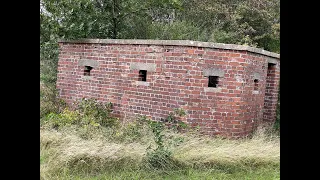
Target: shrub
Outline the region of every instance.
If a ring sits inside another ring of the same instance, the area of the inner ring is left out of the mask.
[[[57,92],[55,86],[42,83],[40,83],[40,123],[41,125],[43,121],[46,116],[51,113],[61,113],[66,106],[66,104],[63,99],[57,98]]]
[[[165,126],[162,122],[156,121],[147,120],[149,127],[152,131],[154,136],[154,140],[156,144],[156,148],[154,150],[150,145],[147,149],[146,159],[145,160],[147,169],[148,168],[157,169],[161,169],[163,170],[168,169],[172,169],[176,167],[178,167],[178,162],[173,159],[172,152],[165,146],[164,137],[163,131]]]
[[[175,21],[171,23],[155,22],[148,26],[147,30],[146,30],[148,38],[151,39],[176,40],[191,40],[208,41],[209,37],[207,31],[204,30],[199,27],[197,27],[185,21]]]
[[[86,139],[90,138],[94,136],[94,132],[98,131],[102,127],[113,127],[118,125],[118,118],[113,117],[111,116],[112,108],[112,104],[110,103],[104,104],[96,101],[92,99],[84,99],[77,103],[75,109],[71,110],[69,108],[65,108],[61,113],[51,112],[44,118],[43,122],[50,127],[56,129],[60,129],[69,126],[73,125],[77,127],[77,131],[79,132],[81,137]]]
[[[169,129],[171,129],[175,130],[180,131],[184,130],[188,128],[188,125],[181,120],[186,114],[186,113],[183,109],[179,108],[175,108],[173,112],[170,112],[168,116],[165,120],[166,124],[167,124]]]
[[[119,128],[113,130],[116,132],[113,134],[113,138],[118,141],[123,142],[134,142],[136,141],[144,143],[150,141],[150,136],[152,139],[152,135],[151,128],[150,130],[148,123],[148,119],[145,117],[147,116],[138,116],[137,118],[132,121],[121,124],[123,125]]]
[[[104,127],[110,127],[114,126],[118,124],[118,118],[116,118],[111,116],[112,108],[113,106],[111,102],[107,103],[105,103],[99,102],[93,99],[83,99],[78,103],[77,107],[77,111],[78,110],[81,117],[85,117],[84,121],[87,125],[87,123],[91,123],[95,124],[96,123]]]
[[[62,126],[69,126],[77,124],[79,124],[80,120],[80,116],[79,116],[78,112],[74,111],[71,111],[66,108],[67,109],[64,109],[62,113],[53,113],[53,112],[47,115],[46,121],[48,121],[52,127],[52,128],[57,129]]]
[[[150,150],[147,149],[146,162],[147,160],[147,168],[156,169],[163,169],[161,170],[167,169],[171,169],[175,167],[176,165],[175,161],[174,161],[172,156],[172,152],[165,148],[156,148],[158,149]]]

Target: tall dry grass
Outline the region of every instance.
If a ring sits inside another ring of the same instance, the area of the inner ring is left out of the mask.
[[[151,137],[147,138],[143,141],[132,141],[120,140],[114,137],[117,135],[101,136],[97,134],[96,138],[90,139],[82,139],[73,128],[67,128],[61,131],[46,129],[40,130],[40,156],[41,160],[40,167],[40,174],[42,179],[58,179],[63,174],[77,173],[84,174],[96,174],[100,172],[121,171],[129,171],[143,168],[144,159],[146,155],[146,149],[154,144]],[[187,168],[204,168],[237,169],[254,168],[260,166],[273,166],[278,167],[280,163],[280,142],[279,137],[270,135],[264,128],[260,128],[250,139],[232,140],[202,136],[194,134],[180,134],[169,131],[164,132],[166,145],[172,152],[175,160]],[[145,135],[149,134],[146,131]],[[127,138],[123,135],[122,138]]]
[[[247,166],[274,165],[279,165],[280,161],[280,138],[277,136],[269,132],[267,132],[266,128],[258,128],[252,138],[234,140],[218,138],[206,137],[186,137],[187,141],[174,149],[174,153],[176,158],[190,165],[194,166],[220,166],[236,166],[246,168]]]
[[[40,130],[40,157],[44,157],[43,161],[40,165],[40,174],[43,179],[55,179],[54,176],[72,171],[80,173],[93,173],[106,170],[113,170],[111,169],[119,170],[123,168],[137,168],[142,160],[146,147],[147,146],[137,143],[119,144],[106,141],[101,138],[89,139],[83,139],[76,135],[69,132],[68,133],[64,132],[63,133],[52,130]]]

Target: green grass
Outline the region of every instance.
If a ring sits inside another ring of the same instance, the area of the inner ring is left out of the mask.
[[[125,171],[121,171],[105,172],[101,174],[95,175],[90,174],[88,175],[75,175],[71,173],[59,174],[51,179],[67,179],[90,180],[100,180],[104,179],[117,180],[138,180],[142,179],[159,180],[171,179],[178,180],[214,180],[212,179],[221,180],[228,180],[226,179],[235,180],[239,179],[244,180],[275,180],[280,179],[279,169],[273,168],[261,168],[253,170],[242,171],[238,171],[231,173],[226,172],[218,169],[194,169],[190,168],[186,169],[177,171],[155,171],[137,170],[133,171],[131,170]]]

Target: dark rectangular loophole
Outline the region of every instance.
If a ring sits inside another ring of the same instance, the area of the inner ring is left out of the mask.
[[[92,67],[90,66],[85,66],[84,72],[84,76],[90,76],[90,72],[92,69]]]
[[[272,63],[268,63],[268,70],[274,70],[276,66],[276,64]]]
[[[254,79],[254,90],[258,90],[259,88],[259,83],[258,85],[259,81],[258,79]]]
[[[217,87],[219,82],[218,80],[220,80],[218,78],[220,77],[217,76],[209,76],[208,87]]]
[[[138,81],[146,81],[147,73],[147,71],[145,70],[139,70],[139,76]]]

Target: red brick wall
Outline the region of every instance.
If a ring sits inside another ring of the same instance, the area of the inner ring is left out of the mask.
[[[125,119],[130,119],[139,114],[147,115],[155,120],[165,119],[174,108],[183,108],[187,113],[185,119],[187,123],[193,126],[199,126],[203,132],[213,135],[218,134],[229,137],[241,137],[250,133],[263,117],[269,121],[275,121],[275,101],[277,97],[277,88],[279,77],[279,60],[276,66],[276,77],[266,82],[269,57],[246,51],[219,49],[203,47],[156,45],[102,44],[68,43],[60,43],[60,53],[58,65],[58,75],[57,88],[60,93],[60,97],[71,103],[84,97],[93,98],[105,102],[112,102],[114,106],[114,113]],[[219,79],[218,88],[208,87],[208,77],[204,77],[204,70],[210,68],[221,70],[223,74]],[[138,81],[139,68],[132,68],[132,63],[149,63],[155,65],[154,72],[147,71],[147,82]],[[92,68],[90,77],[84,77],[84,65],[78,62],[90,59],[99,64]],[[258,91],[254,92],[254,77],[260,77]],[[266,84],[271,88],[267,89],[267,96],[272,102],[264,101]],[[263,114],[264,103],[267,111]]]
[[[278,95],[278,89],[280,77],[279,65],[278,63],[276,64],[269,64],[269,65],[267,69],[267,73],[268,75],[266,79],[265,96],[264,101],[264,105],[263,120],[266,122],[274,122],[274,121],[276,114],[276,110]]]

